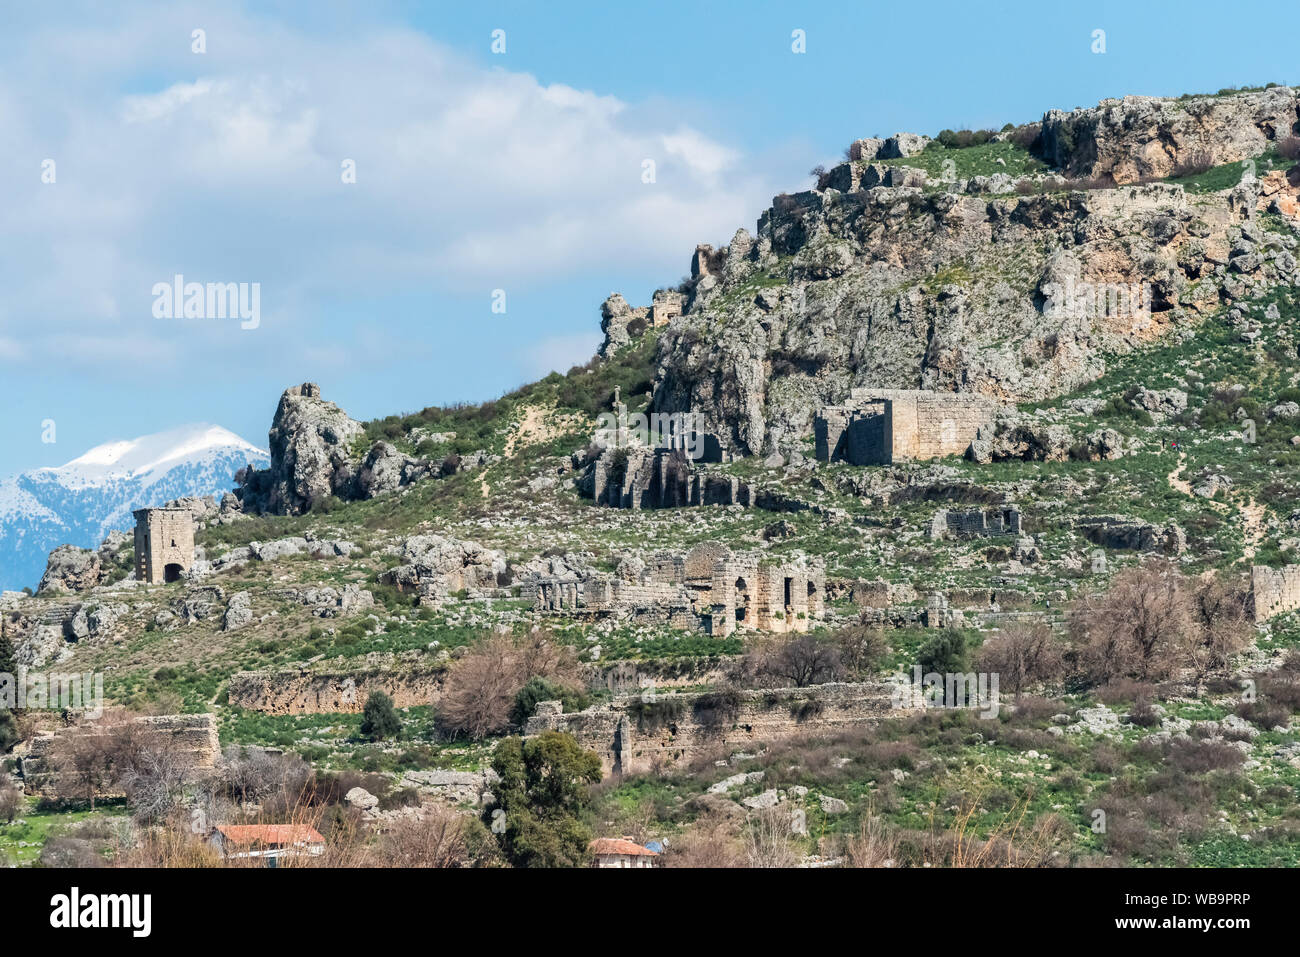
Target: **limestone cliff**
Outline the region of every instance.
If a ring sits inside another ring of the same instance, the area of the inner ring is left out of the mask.
[[[1016,182],[1004,175],[920,187],[883,185],[843,192],[828,184],[854,180],[838,166],[817,189],[776,197],[752,236],[743,229],[721,250],[702,247],[695,254],[686,310],[671,322],[660,340],[653,409],[662,412],[699,411],[727,449],[744,455],[791,451],[809,435],[815,410],[840,400],[854,387],[972,391],[1010,401],[1041,400],[1077,388],[1104,373],[1108,356],[1122,354],[1230,301],[1251,281],[1292,282],[1296,259],[1282,237],[1265,235],[1252,222],[1261,201],[1261,180],[1247,175],[1236,188],[1201,194],[1167,182],[1081,190],[1073,183],[1041,176]],[[1128,106],[1122,121],[1113,106],[1044,117],[1043,139],[1067,170],[1128,176],[1163,171],[1193,144],[1217,143],[1213,158],[1224,160],[1262,151],[1277,137],[1289,135],[1295,120],[1295,92],[1279,87],[1265,93],[1191,102],[1183,119],[1171,101]],[[1184,145],[1159,162],[1145,145],[1151,137]],[[1089,148],[1078,134],[1064,151],[1065,129],[1092,130]]]

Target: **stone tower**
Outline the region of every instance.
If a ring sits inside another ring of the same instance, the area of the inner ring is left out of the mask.
[[[134,533],[134,547],[136,579],[153,584],[178,581],[189,569],[193,560],[194,546],[194,523],[190,510],[182,508],[145,508],[133,512],[136,522]]]

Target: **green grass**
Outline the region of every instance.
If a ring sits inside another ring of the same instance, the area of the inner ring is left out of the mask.
[[[1046,171],[1046,166],[1027,151],[1009,142],[994,142],[957,149],[948,149],[934,141],[923,151],[910,157],[883,161],[888,165],[907,166],[923,169],[932,178],[950,173],[960,179],[1004,173],[1016,177]]]
[[[64,836],[81,824],[125,816],[126,810],[120,801],[98,802],[95,812],[85,809],[41,808],[35,799],[28,799],[25,810],[10,824],[0,823],[0,861],[8,866],[29,867],[38,860],[43,846],[52,837]]]

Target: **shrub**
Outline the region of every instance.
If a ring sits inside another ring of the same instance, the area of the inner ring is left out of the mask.
[[[585,694],[571,687],[567,687],[540,676],[534,676],[529,679],[516,695],[510,714],[510,723],[517,727],[522,727],[535,712],[537,704],[542,701],[555,700],[561,701],[565,711],[578,711],[586,707],[588,699]]]
[[[965,130],[955,131],[946,128],[937,135],[936,140],[941,146],[951,149],[961,149],[990,142],[994,135],[993,131],[987,130]]]
[[[669,725],[680,719],[685,709],[684,701],[677,697],[664,697],[649,699],[639,696],[628,702],[627,713],[636,718],[638,730],[650,732]]]
[[[1140,696],[1134,702],[1129,713],[1129,719],[1131,723],[1141,727],[1149,728],[1161,725],[1161,718],[1154,708],[1149,698],[1145,696]]]
[[[373,741],[377,741],[396,736],[400,733],[402,725],[390,697],[381,691],[375,691],[368,696],[363,712],[363,718],[360,728],[362,735]]]
[[[1277,147],[1279,155],[1285,159],[1290,160],[1300,160],[1300,136],[1293,135],[1289,135],[1278,140]]]
[[[982,672],[999,675],[999,686],[1017,695],[1030,684],[1061,681],[1065,675],[1063,652],[1048,625],[1040,623],[1034,624],[1013,623],[985,642],[977,655],[977,669]]]
[[[941,634],[937,635],[925,642],[919,650],[917,662],[920,666],[923,674],[936,673],[941,674],[960,673],[966,671],[968,657],[965,636],[962,632],[954,630],[946,630]]]
[[[693,712],[696,720],[707,728],[715,729],[732,723],[738,715],[741,699],[739,692],[733,688],[723,688],[699,695],[693,703]]]

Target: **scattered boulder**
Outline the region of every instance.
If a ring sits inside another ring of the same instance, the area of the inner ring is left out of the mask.
[[[379,803],[379,799],[361,787],[354,787],[345,794],[344,799],[349,806],[363,812],[376,808]]]
[[[1176,416],[1187,409],[1188,394],[1180,389],[1172,388],[1161,390],[1150,390],[1142,387],[1131,400],[1131,404],[1148,412],[1154,420],[1161,421]]]
[[[438,467],[429,461],[406,455],[387,442],[379,441],[374,444],[364,459],[356,475],[356,494],[358,498],[367,499],[388,493],[434,475]]]
[[[240,592],[233,595],[228,602],[223,621],[223,630],[228,631],[235,630],[252,622],[253,618],[251,607],[251,599],[248,592]]]
[[[1117,516],[1082,517],[1075,526],[1088,540],[1105,548],[1157,552],[1171,556],[1180,555],[1186,548],[1187,541],[1185,531],[1175,523],[1165,526]]]
[[[438,535],[419,535],[406,539],[396,551],[403,561],[400,565],[384,573],[381,580],[404,589],[417,589],[422,599],[438,600],[454,592],[465,590],[471,591],[496,587],[508,569],[504,554],[472,542],[465,542]]]

